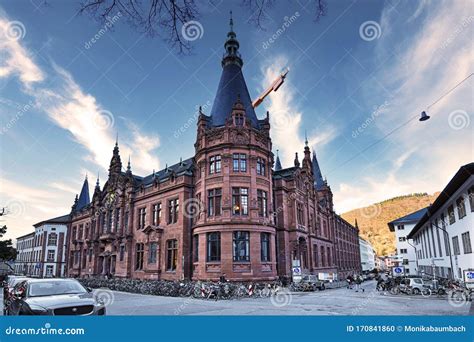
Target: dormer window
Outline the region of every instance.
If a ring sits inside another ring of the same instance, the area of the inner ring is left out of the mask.
[[[234,124],[237,126],[244,126],[244,115],[241,113],[236,113],[234,116]]]

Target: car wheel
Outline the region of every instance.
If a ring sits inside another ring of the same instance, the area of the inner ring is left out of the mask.
[[[319,289],[322,291],[325,290],[325,286],[326,285],[322,284]]]

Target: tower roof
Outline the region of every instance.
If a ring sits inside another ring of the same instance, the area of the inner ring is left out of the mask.
[[[233,106],[239,99],[245,110],[247,119],[254,128],[259,128],[259,122],[255,113],[247,86],[241,69],[243,64],[239,51],[239,43],[236,38],[236,34],[233,30],[233,22],[231,17],[230,26],[230,30],[227,36],[228,37],[224,45],[226,51],[223,56],[222,63],[223,69],[211,112],[211,126],[224,126],[226,121],[231,115]]]
[[[90,203],[89,190],[89,188],[87,176],[86,175],[78,200],[76,208],[76,210],[80,210],[86,206]]]
[[[321,190],[324,187],[325,183],[323,179],[322,174],[320,169],[319,164],[316,157],[316,155],[313,151],[312,164],[314,179],[314,185],[317,190]]]
[[[278,149],[277,151],[277,155],[275,165],[275,171],[278,171],[282,169],[282,167],[279,156]]]

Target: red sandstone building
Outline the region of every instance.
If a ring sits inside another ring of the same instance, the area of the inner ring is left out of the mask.
[[[68,275],[80,277],[107,275],[145,279],[217,279],[222,275],[233,281],[273,280],[281,276],[291,277],[293,260],[298,260],[304,273],[347,274],[360,272],[358,230],[334,213],[331,189],[322,178],[316,156],[311,156],[307,142],[301,164],[296,156],[293,167],[282,169],[278,156],[274,162],[268,114],[264,119],[257,119],[241,69],[243,62],[238,51],[240,45],[233,30],[228,33],[222,65],[223,71],[210,115],[199,112],[194,156],[143,178],[132,173],[130,161],[125,169],[120,158],[118,142],[114,148],[107,181],[101,190],[98,180],[90,202],[87,179],[72,208],[68,245]]]

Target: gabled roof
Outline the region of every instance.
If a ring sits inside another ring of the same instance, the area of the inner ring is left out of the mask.
[[[49,219],[39,222],[33,225],[34,227],[38,227],[43,225],[46,224],[67,224],[70,220],[70,215],[68,214],[66,215],[65,215]]]
[[[438,210],[447,202],[448,202],[455,193],[468,179],[474,175],[474,162],[465,165],[460,168],[443,190],[432,205],[428,207],[428,209],[412,230],[408,235],[407,238],[412,238],[423,226],[432,216],[436,215]]]
[[[428,209],[428,207],[426,207],[402,217],[388,223],[389,228],[392,233],[395,229],[395,226],[402,224],[405,224],[414,223],[418,222]]]
[[[87,176],[86,177],[83,184],[79,198],[77,203],[76,210],[79,211],[85,207],[90,203],[89,190],[89,188]]]

